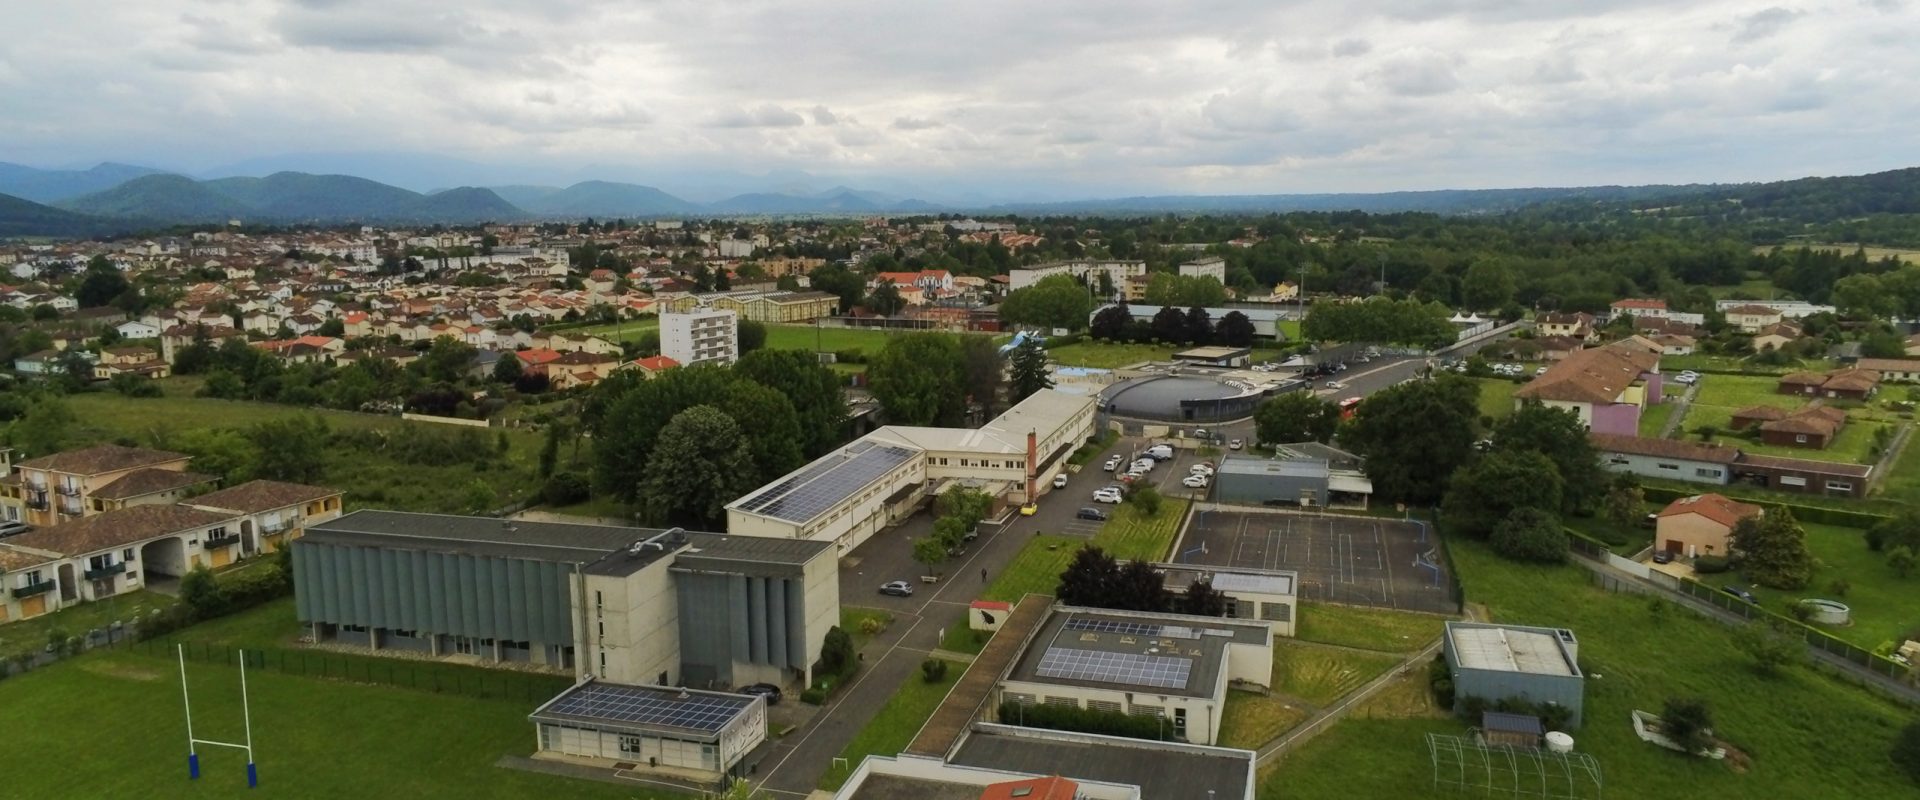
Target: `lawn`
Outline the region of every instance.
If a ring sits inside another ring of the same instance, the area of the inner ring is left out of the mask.
[[[1886,415],[1876,412],[1851,412],[1849,421],[1826,449],[1817,449],[1763,444],[1757,440],[1729,434],[1733,413],[1743,409],[1761,405],[1787,409],[1799,409],[1807,404],[1801,396],[1776,394],[1776,379],[1766,376],[1712,374],[1703,376],[1699,390],[1684,419],[1683,427],[1688,433],[1708,425],[1722,432],[1716,439],[1752,453],[1795,458],[1852,463],[1870,463],[1875,459],[1871,452],[1876,430],[1888,427],[1888,423],[1877,421]]]
[[[1662,373],[1675,374],[1688,369],[1718,373],[1733,372],[1765,373],[1779,375],[1803,369],[1826,368],[1824,364],[1819,364],[1803,361],[1795,361],[1782,365],[1757,364],[1743,357],[1696,353],[1687,355],[1663,356],[1661,363]]]
[[[638,319],[609,324],[577,328],[566,332],[593,335],[612,342],[622,342],[637,341],[646,331],[658,331],[660,322],[656,315]]]
[[[1520,385],[1504,379],[1490,378],[1475,379],[1479,386],[1478,405],[1479,415],[1499,421],[1513,412],[1513,404],[1512,396]]]
[[[941,649],[958,653],[979,654],[991,637],[992,631],[977,631],[972,629],[967,614],[961,614],[958,619],[943,629],[940,644]]]
[[[1896,771],[1886,754],[1895,734],[1911,715],[1870,692],[1806,668],[1792,667],[1775,677],[1762,677],[1734,646],[1732,629],[1671,606],[1656,616],[1643,596],[1608,593],[1591,585],[1584,568],[1519,566],[1497,558],[1481,543],[1456,540],[1451,549],[1471,602],[1485,605],[1495,621],[1571,628],[1580,638],[1580,663],[1586,675],[1584,727],[1575,733],[1578,748],[1599,760],[1610,797],[1872,797],[1912,795],[1912,783]],[[1465,721],[1348,719],[1295,751],[1276,769],[1263,774],[1260,796],[1297,798],[1410,797],[1432,794],[1425,733],[1467,734]],[[1753,758],[1746,772],[1736,772],[1721,763],[1687,758],[1641,743],[1628,724],[1631,709],[1657,711],[1668,697],[1699,697],[1709,705],[1717,733]]]
[[[84,735],[17,735],[0,754],[0,774],[5,774],[9,797],[233,797],[270,796],[295,798],[388,797],[472,799],[547,796],[590,798],[685,798],[628,785],[616,786],[493,767],[501,755],[529,755],[535,742],[527,703],[481,700],[254,671],[247,675],[260,788],[249,792],[243,755],[224,748],[201,747],[202,778],[190,784],[184,772],[185,733],[177,668],[171,661],[117,652],[92,654],[0,683],[0,727],[23,732],[58,726]],[[243,738],[236,669],[210,663],[188,663],[196,737],[237,742]]]
[[[1653,541],[1655,530],[1637,521],[1628,525],[1621,525],[1603,515],[1590,516],[1568,515],[1562,518],[1566,526],[1607,544],[1609,551],[1624,556],[1637,553]],[[1642,503],[1639,510],[1642,515],[1659,511],[1664,505]]]
[[[1028,593],[1053,595],[1058,585],[1059,577],[1085,540],[1081,538],[1055,535],[1035,535],[1022,549],[1018,556],[992,580],[980,598],[990,600],[1017,602]]]
[[[1425,647],[1440,635],[1447,618],[1433,615],[1317,603],[1302,603],[1295,638],[1307,642],[1316,642],[1384,652],[1409,653]]]
[[[1879,496],[1887,500],[1911,505],[1920,503],[1920,443],[1910,435],[1908,442],[1876,486]]]
[[[842,605],[840,627],[853,637],[856,649],[862,647],[875,636],[884,631],[892,622],[894,618],[892,614],[882,610]]]
[[[1132,343],[1113,343],[1100,340],[1087,339],[1069,345],[1048,348],[1048,353],[1055,362],[1062,365],[1110,369],[1147,361],[1171,361],[1173,353],[1189,349],[1185,346]],[[1282,353],[1280,348],[1256,346],[1250,356],[1254,362],[1277,359]]]
[[[1117,559],[1134,560],[1165,561],[1169,559],[1169,551],[1188,510],[1188,501],[1168,498],[1164,500],[1157,514],[1151,517],[1142,516],[1135,505],[1127,503],[1114,506],[1111,517],[1095,535],[1093,543]]]
[[[1276,639],[1273,649],[1273,690],[1323,707],[1348,694],[1397,665],[1402,657],[1280,639]]]
[[[1791,607],[1804,597],[1841,601],[1851,607],[1852,625],[1844,627],[1817,626],[1836,636],[1869,649],[1891,640],[1897,644],[1905,634],[1920,626],[1920,616],[1913,601],[1920,577],[1900,578],[1887,567],[1884,553],[1871,551],[1865,544],[1864,533],[1857,529],[1803,522],[1809,550],[1819,565],[1808,588],[1790,591],[1751,586],[1737,573],[1698,575],[1699,581],[1714,586],[1738,585],[1750,587],[1765,607],[1791,616]],[[1849,586],[1843,596],[1830,590],[1834,580],[1845,580]]]
[[[104,630],[115,621],[129,622],[145,616],[151,611],[177,604],[176,598],[143,590],[118,594],[102,600],[67,607],[53,613],[0,625],[0,660],[42,651],[56,631],[61,638],[82,636],[94,629]]]
[[[966,665],[946,661],[947,667],[942,681],[928,683],[918,671],[900,687],[876,715],[841,752],[839,757],[845,760],[845,768],[834,764],[821,779],[820,788],[829,792],[837,790],[868,755],[895,755],[907,748],[919,731],[939,706],[951,688],[966,671]]]
[[[1016,558],[991,581],[981,599],[1016,602],[1027,593],[1053,594],[1058,585],[1058,578],[1081,547],[1090,543],[1085,538],[1036,534]],[[1187,501],[1167,498],[1157,515],[1151,518],[1140,518],[1130,503],[1114,507],[1113,516],[1090,541],[1120,559],[1165,559],[1187,509]]]
[[[1638,433],[1641,437],[1656,438],[1660,437],[1677,404],[1670,400],[1645,408],[1642,412],[1639,422]]]
[[[822,352],[858,351],[870,356],[879,352],[885,345],[889,337],[909,331],[895,331],[887,329],[860,329],[804,325],[768,324],[766,348],[773,349],[793,349]]]
[[[1222,715],[1218,746],[1234,748],[1257,749],[1305,721],[1313,712],[1306,704],[1278,695],[1263,695],[1253,692],[1229,690]]]
[[[464,513],[472,510],[466,494],[476,480],[493,490],[495,507],[523,499],[539,488],[533,473],[541,443],[541,435],[529,431],[490,429],[482,431],[490,442],[504,435],[509,448],[506,458],[481,470],[471,463],[439,464],[410,464],[352,447],[327,447],[322,484],[345,490],[348,509],[364,506],[423,512]],[[405,421],[393,416],[310,409],[282,404],[177,396],[137,399],[101,392],[70,396],[66,401],[79,421],[75,438],[83,443],[124,439],[164,449],[183,432],[243,428],[262,422],[316,414],[334,431],[391,430],[416,425],[451,436],[468,429],[431,423]]]

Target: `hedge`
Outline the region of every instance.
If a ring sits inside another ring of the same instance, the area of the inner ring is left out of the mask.
[[[1740,501],[1772,509],[1787,509],[1799,521],[1862,529],[1870,528],[1890,518],[1886,515],[1802,505],[1747,497],[1734,497]],[[1668,503],[1674,500],[1712,490],[1705,488],[1699,491],[1684,491],[1665,487],[1647,486],[1642,489],[1647,502]]]
[[[1106,735],[1148,740],[1169,740],[1173,735],[1172,724],[1159,716],[1137,715],[1067,706],[1040,704],[1029,705],[1004,701],[998,708],[998,720],[1003,724]]]

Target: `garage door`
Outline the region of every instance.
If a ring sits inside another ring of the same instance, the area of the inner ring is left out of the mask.
[[[46,596],[42,594],[26,598],[20,601],[22,619],[29,618],[45,613],[46,607]]]
[[[230,547],[220,547],[209,552],[212,567],[217,568],[223,567],[231,564],[233,560]]]

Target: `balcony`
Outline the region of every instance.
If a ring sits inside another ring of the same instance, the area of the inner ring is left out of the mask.
[[[63,502],[59,504],[58,512],[63,515],[72,516],[80,516],[84,515],[84,508],[77,500],[72,502]]]
[[[83,574],[85,579],[89,581],[106,579],[126,572],[126,566],[123,562],[108,565],[86,570]]]
[[[224,533],[210,536],[203,540],[203,547],[209,550],[229,547],[240,543],[240,538],[238,534],[230,533]]]
[[[24,598],[46,593],[52,591],[56,585],[53,581],[42,581],[40,582],[14,588],[11,593],[16,598]]]
[[[45,493],[29,493],[25,501],[26,508],[43,511],[48,509],[50,505]]]
[[[65,497],[78,498],[81,494],[80,486],[63,484],[56,487],[56,493]]]

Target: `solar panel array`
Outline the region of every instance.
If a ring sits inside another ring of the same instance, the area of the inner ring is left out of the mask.
[[[1042,677],[1093,681],[1140,686],[1177,689],[1186,687],[1192,667],[1192,660],[1184,658],[1054,647],[1044,651],[1035,673]]]
[[[547,709],[548,713],[637,724],[665,726],[715,733],[721,729],[755,698],[748,696],[731,696],[689,693],[684,700],[669,691],[594,683],[583,687],[557,701]]]
[[[1199,634],[1189,627],[1075,617],[1066,621],[1062,627],[1071,630],[1112,633],[1160,638],[1189,639],[1199,639]]]
[[[857,442],[847,450],[846,457],[822,461],[748,498],[740,507],[743,511],[755,512],[790,522],[803,523],[809,521],[853,495],[916,455],[915,451],[893,446],[877,445],[870,442]]]

